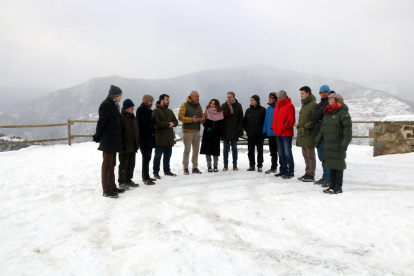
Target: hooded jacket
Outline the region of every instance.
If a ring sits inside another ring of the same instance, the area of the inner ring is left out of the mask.
[[[307,98],[301,101],[302,105],[299,113],[298,128],[296,145],[299,147],[315,147],[315,141],[314,128],[314,124],[312,120],[312,115],[317,106],[316,99],[314,95],[310,94]]]
[[[295,110],[294,106],[291,102],[291,100],[288,96],[284,101],[278,102],[275,108],[273,118],[272,127],[271,127],[275,135],[275,136],[293,137],[294,135],[293,127],[295,123]]]

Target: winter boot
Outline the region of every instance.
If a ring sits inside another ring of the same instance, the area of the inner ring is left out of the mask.
[[[238,171],[238,169],[237,165],[233,165],[233,171]]]
[[[320,186],[323,188],[327,188],[331,186],[331,183],[329,182],[325,182]]]
[[[213,172],[212,168],[211,167],[210,165],[208,168],[208,172]]]
[[[154,178],[157,179],[161,179],[161,178],[158,173],[154,173]]]
[[[128,190],[129,188],[128,184],[126,183],[120,183],[119,186],[120,189]]]
[[[197,169],[199,168],[193,168],[192,171],[192,173],[198,174],[202,174],[202,172]]]
[[[329,188],[328,189],[324,189],[323,192],[329,194],[333,194],[334,192],[334,190]]]
[[[224,166],[223,169],[223,171],[228,171],[228,166]]]
[[[305,182],[314,182],[315,181],[314,176],[308,174],[307,177],[303,178],[302,181]]]
[[[321,177],[321,179],[317,181],[316,180],[314,184],[317,185],[321,185],[325,183],[325,182]]]
[[[154,183],[151,179],[149,179],[145,181],[144,184],[147,185],[155,185],[155,181]]]
[[[189,175],[189,171],[188,168],[183,170],[184,171],[184,175]]]
[[[274,175],[276,177],[282,177],[286,174],[288,173],[286,173],[280,172]]]
[[[218,172],[218,170],[217,166],[214,166],[214,172]]]
[[[169,172],[165,172],[164,175],[169,176],[176,177],[177,175],[171,172],[171,171]]]
[[[278,171],[275,169],[270,169],[266,171],[265,170],[265,174],[268,174],[275,173]]]
[[[308,174],[306,174],[300,177],[298,177],[298,181],[299,180],[303,181],[303,179],[308,177]]]
[[[118,198],[118,193],[116,191],[112,190],[111,191],[105,192],[103,194],[104,197],[114,198]]]
[[[126,192],[125,191],[125,189],[123,189],[115,188],[114,191],[118,193],[118,194]]]
[[[255,171],[255,167],[253,166],[254,167],[250,167],[246,170],[249,171]]]
[[[294,177],[294,176],[293,172],[292,174],[288,173],[284,175],[283,174],[282,179],[290,179]]]
[[[262,167],[261,167],[257,169],[258,172],[262,172]]]
[[[139,187],[139,184],[137,184],[131,180],[130,182],[125,185],[128,185],[130,187]]]

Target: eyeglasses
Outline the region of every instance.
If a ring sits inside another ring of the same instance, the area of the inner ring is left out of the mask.
[[[321,94],[327,93],[329,92],[325,90],[320,92],[318,93]]]

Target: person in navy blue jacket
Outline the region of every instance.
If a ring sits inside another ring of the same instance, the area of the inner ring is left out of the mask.
[[[268,105],[266,112],[265,122],[263,128],[263,133],[267,136],[269,144],[269,149],[271,157],[271,168],[265,172],[266,174],[275,173],[277,172],[278,164],[278,148],[275,134],[271,128],[273,120],[273,115],[275,107],[277,103],[277,99],[276,92],[273,92],[269,94],[269,101]]]

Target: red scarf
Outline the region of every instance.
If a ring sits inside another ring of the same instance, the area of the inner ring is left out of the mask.
[[[342,107],[342,105],[336,104],[332,105],[327,105],[324,112],[324,115],[326,115],[335,111],[337,111],[341,109]]]

